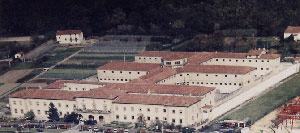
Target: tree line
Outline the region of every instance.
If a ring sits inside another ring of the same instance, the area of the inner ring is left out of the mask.
[[[108,33],[119,34],[158,34],[174,36],[192,36],[199,33],[210,34],[217,30],[232,29],[257,29],[257,36],[268,36],[281,35],[285,28],[289,25],[300,25],[300,18],[298,17],[300,12],[300,1],[284,0],[278,0],[274,1],[266,0],[183,0],[176,1],[172,0],[103,0],[99,1],[93,0],[24,0],[0,0],[0,36],[30,35],[35,34],[43,34],[49,32],[54,32],[59,29],[81,29],[87,35],[99,35]]]

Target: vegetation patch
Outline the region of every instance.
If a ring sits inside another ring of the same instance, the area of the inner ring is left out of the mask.
[[[36,70],[35,70],[31,72],[25,76],[21,78],[16,81],[18,83],[22,83],[26,82],[31,79],[35,77],[36,75],[40,74],[40,71]]]
[[[300,78],[300,74],[297,74],[296,76],[282,84],[253,101],[244,106],[232,113],[226,116],[225,117],[224,119],[242,120],[247,117],[249,117],[252,123],[253,123],[272,111],[277,108],[285,104],[296,97],[300,95],[300,81],[299,83]]]
[[[75,69],[52,69],[52,70],[42,75],[41,78],[46,78],[63,79],[70,79],[70,80],[74,79],[78,79],[78,80],[86,78],[91,76],[97,74],[97,71],[95,70],[91,70]]]

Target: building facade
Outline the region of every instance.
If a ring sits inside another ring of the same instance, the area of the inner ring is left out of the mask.
[[[83,34],[80,30],[58,30],[56,33],[56,39],[59,44],[80,44],[82,43],[84,39]]]

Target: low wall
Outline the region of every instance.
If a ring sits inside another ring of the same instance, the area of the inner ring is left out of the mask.
[[[277,74],[251,88],[237,96],[231,99],[217,107],[213,109],[211,120],[212,120],[220,116],[221,116],[227,112],[243,103],[252,98],[259,95],[260,94],[264,91],[271,87],[275,85],[279,82],[288,77],[296,73],[297,73],[297,69],[299,66],[299,64],[296,64],[291,66]]]

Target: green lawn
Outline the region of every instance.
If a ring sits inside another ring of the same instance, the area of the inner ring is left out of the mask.
[[[249,117],[252,123],[253,123],[272,111],[277,108],[285,104],[297,96],[300,96],[300,74],[297,74],[296,76],[282,84],[253,101],[232,113],[226,116],[225,117],[224,119],[242,120],[247,117]]]
[[[78,80],[86,78],[93,75],[97,74],[97,71],[96,70],[80,69],[53,69],[48,72],[42,75],[41,78],[45,78],[60,79],[67,79],[69,80],[78,79]]]

